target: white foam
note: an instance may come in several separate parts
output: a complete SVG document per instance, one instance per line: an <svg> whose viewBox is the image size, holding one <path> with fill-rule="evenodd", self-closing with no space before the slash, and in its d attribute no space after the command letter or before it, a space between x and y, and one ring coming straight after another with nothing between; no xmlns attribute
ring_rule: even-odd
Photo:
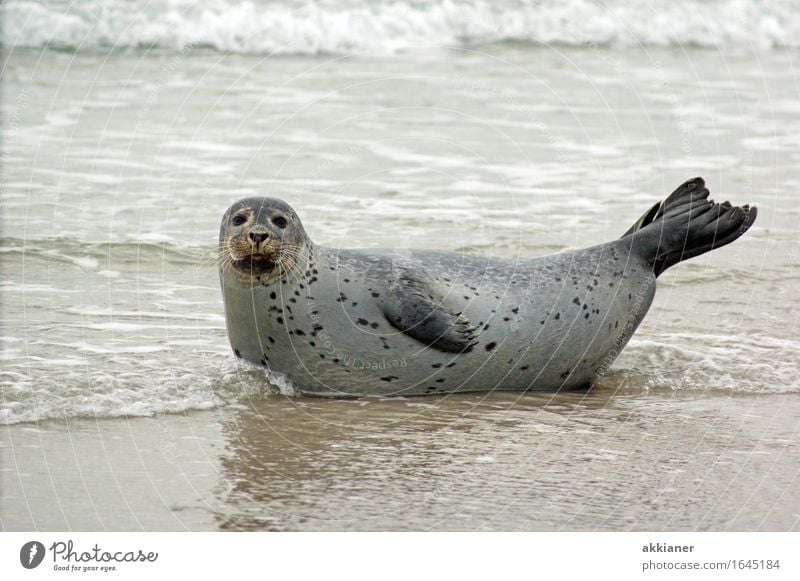
<svg viewBox="0 0 800 581"><path fill-rule="evenodd" d="M598 44L734 46L766 49L773 47L800 47L800 13L794 0L707 0L608 0L601 3L590 0L467 0L424 3L411 0L339 0L321 3L314 0L274 1L208 0L193 3L188 0L88 0L35 2L14 0L5 2L0 9L4 25L0 38L5 46L32 47L52 46L74 49L106 49L112 47L166 47L188 52L195 47L211 47L223 51L288 54L371 52L392 52L426 46L458 45L505 41L594 46Z"/></svg>
<svg viewBox="0 0 800 581"><path fill-rule="evenodd" d="M62 260L68 262L70 262L82 268L93 270L98 268L99 264L96 258L85 256L71 256L58 252L49 250L40 252L42 255Z"/></svg>
<svg viewBox="0 0 800 581"><path fill-rule="evenodd" d="M679 391L718 390L733 393L800 393L800 368L795 358L800 346L797 341L756 334L731 336L696 333L673 333L660 335L657 341L635 336L620 356L609 376L600 378L599 384L604 387L616 388L622 385L633 385L650 389Z"/></svg>
<svg viewBox="0 0 800 581"><path fill-rule="evenodd" d="M255 395L267 385L260 370L261 381L257 381L251 370L244 369L227 354L216 356L215 364L200 373L190 368L165 368L157 363L150 366L140 364L136 372L110 371L88 366L86 361L77 368L70 366L68 361L58 361L59 374L42 373L39 367L44 361L28 361L36 370L36 380L16 374L12 375L5 370L0 378L0 391L7 395L0 403L0 425L81 416L110 417L137 416L150 416L161 413L175 413L212 408L235 402L244 395Z"/></svg>

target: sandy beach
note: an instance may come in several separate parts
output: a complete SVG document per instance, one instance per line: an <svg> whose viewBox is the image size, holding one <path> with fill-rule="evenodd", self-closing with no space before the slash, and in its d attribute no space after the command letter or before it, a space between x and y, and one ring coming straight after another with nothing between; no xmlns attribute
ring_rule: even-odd
<svg viewBox="0 0 800 581"><path fill-rule="evenodd" d="M783 420L800 414L798 395L738 398L717 394L686 396L620 395L602 391L591 395L547 396L522 395L455 396L442 400L298 400L277 396L253 399L237 409L159 415L153 418L85 419L3 427L2 490L4 530L105 531L260 530L283 531L370 531L393 530L498 531L793 531L800 526L796 428Z"/></svg>

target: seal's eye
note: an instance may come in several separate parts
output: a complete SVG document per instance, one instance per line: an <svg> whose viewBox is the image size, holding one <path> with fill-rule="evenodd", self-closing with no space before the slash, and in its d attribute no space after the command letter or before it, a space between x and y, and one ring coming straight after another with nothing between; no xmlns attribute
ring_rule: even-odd
<svg viewBox="0 0 800 581"><path fill-rule="evenodd" d="M242 214L236 214L232 219L232 224L236 226L239 226L245 223L247 220L246 216Z"/></svg>
<svg viewBox="0 0 800 581"><path fill-rule="evenodd" d="M282 229L286 227L288 223L287 219L281 216L277 216L272 219L273 224Z"/></svg>

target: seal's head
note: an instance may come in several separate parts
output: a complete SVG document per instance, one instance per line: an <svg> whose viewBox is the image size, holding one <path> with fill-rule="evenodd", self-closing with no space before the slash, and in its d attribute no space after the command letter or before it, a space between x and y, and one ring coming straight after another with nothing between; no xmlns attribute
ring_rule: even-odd
<svg viewBox="0 0 800 581"><path fill-rule="evenodd" d="M292 208L281 200L270 198L247 198L237 202L230 207L223 216L220 229L219 252L223 274L230 271L243 280L253 282L268 283L273 281L284 273L291 271L304 254L309 242L300 220Z"/></svg>

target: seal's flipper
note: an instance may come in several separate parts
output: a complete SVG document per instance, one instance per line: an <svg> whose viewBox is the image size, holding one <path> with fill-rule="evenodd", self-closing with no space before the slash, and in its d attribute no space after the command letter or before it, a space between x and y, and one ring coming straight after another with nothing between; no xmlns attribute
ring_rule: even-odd
<svg viewBox="0 0 800 581"><path fill-rule="evenodd" d="M718 204L708 199L710 193L703 179L698 177L684 183L666 199L650 208L622 237L634 236L632 249L645 257L653 266L656 276L679 262L699 255L732 242L746 232L756 219L757 209L748 205L734 207L728 202Z"/></svg>
<svg viewBox="0 0 800 581"><path fill-rule="evenodd" d="M442 304L442 299L422 277L403 270L395 277L390 286L388 294L383 304L383 312L389 323L400 331L428 346L445 352L458 353L469 351L477 341L474 333L476 329L466 317L459 313L453 313Z"/></svg>

